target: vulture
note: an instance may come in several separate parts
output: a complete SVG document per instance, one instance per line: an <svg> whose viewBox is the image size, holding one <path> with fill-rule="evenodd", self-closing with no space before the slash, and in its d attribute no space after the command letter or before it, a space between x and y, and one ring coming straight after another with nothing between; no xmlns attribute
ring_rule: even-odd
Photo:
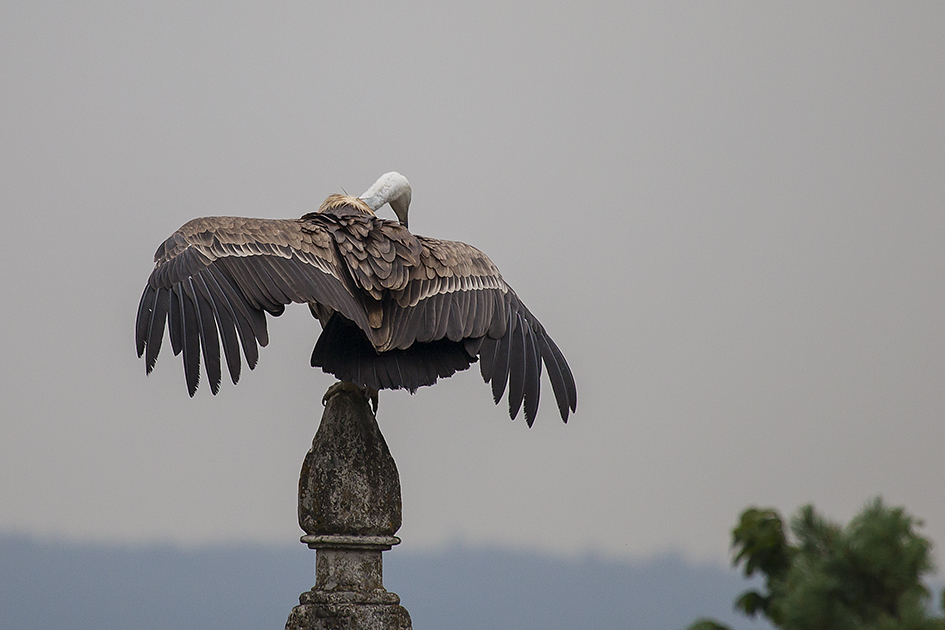
<svg viewBox="0 0 945 630"><path fill-rule="evenodd" d="M333 193L313 212L296 219L277 220L233 217L204 217L187 222L156 249L154 268L143 291L136 317L136 354L144 357L147 374L155 367L166 325L173 353L182 355L187 390L192 397L199 383L201 354L212 394L219 392L222 372L221 349L232 383L237 384L241 368L240 348L250 369L258 362L258 347L268 343L266 314L280 316L289 302L306 303L323 328L311 356L311 365L370 392L376 401L377 389L406 389L412 393L479 362L482 376L498 405L507 387L510 418L514 419L523 407L527 426L532 427L539 406L540 378L544 364L563 421L576 410L577 396L573 375L561 351L484 253L467 244L415 235L408 231L407 213L412 193L406 178L395 172L385 174L359 197ZM374 213L386 203L391 206L399 221L377 217Z"/></svg>

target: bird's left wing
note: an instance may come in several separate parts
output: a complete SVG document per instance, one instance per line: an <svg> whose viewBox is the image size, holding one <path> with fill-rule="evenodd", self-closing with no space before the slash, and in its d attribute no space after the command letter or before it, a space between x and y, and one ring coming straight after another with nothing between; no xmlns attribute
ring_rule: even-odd
<svg viewBox="0 0 945 630"><path fill-rule="evenodd" d="M221 378L220 341L232 381L237 383L240 373L239 345L250 368L254 368L258 358L257 344L264 347L268 342L265 313L279 316L289 302L317 303L338 311L364 328L368 327L366 312L342 260L338 256L329 234L317 215L298 220L275 220L234 217L206 217L188 222L163 243L155 254L155 266L142 295L136 322L136 340L138 356L144 355L148 373L153 368L161 346L166 321L174 355L182 352L188 392L193 396L199 380L200 349L213 393L218 391Z"/></svg>

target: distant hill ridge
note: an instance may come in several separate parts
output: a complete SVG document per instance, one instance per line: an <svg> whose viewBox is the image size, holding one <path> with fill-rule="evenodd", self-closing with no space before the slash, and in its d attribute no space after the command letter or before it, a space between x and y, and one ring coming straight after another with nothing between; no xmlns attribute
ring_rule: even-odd
<svg viewBox="0 0 945 630"><path fill-rule="evenodd" d="M0 536L0 628L15 630L104 630L133 627L139 630L221 630L281 628L298 595L312 585L312 553L300 545L280 547L226 545L185 549L168 546L139 547L53 542L9 534ZM412 617L415 630L498 630L611 629L680 630L700 616L711 616L740 629L769 627L734 615L730 607L736 595L749 586L733 568L711 564L693 564L671 554L636 563L591 558L561 559L528 552L456 546L435 552L413 552L400 548L385 554L385 587L399 594Z"/></svg>

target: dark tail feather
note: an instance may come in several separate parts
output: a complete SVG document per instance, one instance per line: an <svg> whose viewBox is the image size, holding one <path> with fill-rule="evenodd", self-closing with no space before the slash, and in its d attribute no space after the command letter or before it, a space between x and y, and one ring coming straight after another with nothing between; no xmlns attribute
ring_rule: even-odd
<svg viewBox="0 0 945 630"><path fill-rule="evenodd" d="M198 322L205 369L212 393L216 395L219 390L221 379L221 357L216 315L214 313L215 309L209 291L201 281L201 275L195 275L188 279L188 283L195 298L198 309Z"/></svg>
<svg viewBox="0 0 945 630"><path fill-rule="evenodd" d="M312 354L311 365L335 376L341 380L376 389L406 389L411 392L422 386L432 385L440 378L446 378L458 371L467 369L477 359L466 352L463 341L456 342L444 339L426 343L415 343L408 348L378 353L358 326L336 312L331 317L317 341Z"/></svg>
<svg viewBox="0 0 945 630"><path fill-rule="evenodd" d="M510 366L511 342L513 334L514 320L511 319L514 315L510 310L510 322L508 326L506 334L501 339L497 340L496 353L491 385L494 401L497 405L504 394L509 377Z"/></svg>
<svg viewBox="0 0 945 630"><path fill-rule="evenodd" d="M540 393L541 360L534 333L529 325L525 326L526 337L525 348L526 352L525 367L526 372L525 377L524 401L526 422L529 427L533 425L537 412Z"/></svg>
<svg viewBox="0 0 945 630"><path fill-rule="evenodd" d="M190 295L185 288L179 297L178 301L182 312L181 317L182 342L184 369L189 395L193 397L199 382L199 366L200 338L199 321L196 303L196 297Z"/></svg>
<svg viewBox="0 0 945 630"><path fill-rule="evenodd" d="M513 421L518 413L523 401L524 394L526 365L525 344L525 330L526 324L522 317L518 315L515 319L514 328L510 329L511 337L509 368L509 377L508 400L510 416Z"/></svg>
<svg viewBox="0 0 945 630"><path fill-rule="evenodd" d="M150 325L152 320L153 307L156 296L156 291L150 285L146 285L140 301L136 322L136 344L137 354L139 358L144 354Z"/></svg>
<svg viewBox="0 0 945 630"><path fill-rule="evenodd" d="M158 289L151 314L151 321L148 333L147 346L145 354L146 362L146 370L149 374L154 366L161 347L170 300L169 289Z"/></svg>
<svg viewBox="0 0 945 630"><path fill-rule="evenodd" d="M572 373L561 352L554 343L547 335L540 331L536 335L540 352L548 373L562 420L567 423L569 411L576 411L577 395Z"/></svg>

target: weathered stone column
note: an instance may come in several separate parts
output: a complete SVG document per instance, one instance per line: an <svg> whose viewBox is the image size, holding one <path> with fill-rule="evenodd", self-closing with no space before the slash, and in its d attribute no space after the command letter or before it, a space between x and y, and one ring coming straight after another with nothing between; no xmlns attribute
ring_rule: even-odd
<svg viewBox="0 0 945 630"><path fill-rule="evenodd" d="M326 406L311 448L304 460L299 483L299 523L306 534L300 540L316 551L315 586L300 596L300 604L291 611L286 626L286 630L411 630L411 620L397 595L384 589L382 578L382 553L401 541L394 535L401 525L401 491L397 469L364 394L353 386L334 386L326 396Z"/></svg>

